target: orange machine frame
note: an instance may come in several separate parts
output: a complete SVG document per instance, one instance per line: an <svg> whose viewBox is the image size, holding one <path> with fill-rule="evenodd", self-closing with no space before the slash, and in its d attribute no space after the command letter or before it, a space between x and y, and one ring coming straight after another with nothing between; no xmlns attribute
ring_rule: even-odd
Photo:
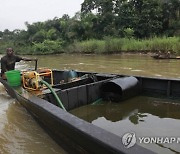
<svg viewBox="0 0 180 154"><path fill-rule="evenodd" d="M50 86L51 85L52 87L53 83L53 74L51 69L39 69L38 72L34 71L24 72L22 74L23 86L24 88L30 90L35 90L35 91L47 88L44 86L40 89L39 85L38 81L39 83L38 79L43 76L50 76L51 80ZM35 80L36 88L31 88L27 86L26 86L25 82L26 84L25 78L27 77L24 77L28 74L26 73L29 73L29 77L30 79L35 78ZM33 74L30 74L31 73Z"/></svg>

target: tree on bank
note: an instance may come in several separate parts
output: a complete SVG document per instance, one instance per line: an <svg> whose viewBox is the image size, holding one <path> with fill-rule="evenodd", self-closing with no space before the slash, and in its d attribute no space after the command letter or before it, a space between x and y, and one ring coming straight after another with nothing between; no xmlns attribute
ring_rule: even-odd
<svg viewBox="0 0 180 154"><path fill-rule="evenodd" d="M10 31L7 29L0 33L0 42L3 48L7 44L13 44L15 47L24 49L28 47L35 52L43 51L50 46L50 48L56 52L71 44L75 42L93 39L99 39L101 40L107 37L124 38L122 37L142 39L145 38L150 38L156 36L180 36L180 0L97 0L84 0L81 6L81 12L76 13L74 17L70 18L67 14L63 15L61 18L55 17L54 19L43 22L37 22L30 25L27 21L25 24L28 30L18 30Z"/></svg>

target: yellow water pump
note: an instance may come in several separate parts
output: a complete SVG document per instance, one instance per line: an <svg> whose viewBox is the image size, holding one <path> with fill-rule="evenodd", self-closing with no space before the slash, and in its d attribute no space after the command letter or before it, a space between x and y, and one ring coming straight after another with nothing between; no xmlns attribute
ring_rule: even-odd
<svg viewBox="0 0 180 154"><path fill-rule="evenodd" d="M27 71L22 73L23 86L25 89L32 90L36 91L41 90L47 87L43 85L41 81L44 80L45 77L51 78L50 79L51 84L50 82L51 87L53 84L53 74L51 69L40 69L36 71Z"/></svg>

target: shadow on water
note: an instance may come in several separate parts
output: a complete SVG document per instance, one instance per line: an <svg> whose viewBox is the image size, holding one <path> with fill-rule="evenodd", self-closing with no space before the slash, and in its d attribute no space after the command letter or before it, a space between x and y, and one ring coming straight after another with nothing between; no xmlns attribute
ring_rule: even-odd
<svg viewBox="0 0 180 154"><path fill-rule="evenodd" d="M141 137L146 136L154 137L161 136L163 137L168 136L170 137L175 136L179 136L180 132L180 101L176 100L169 100L160 98L156 98L143 96L137 96L137 97L130 99L120 103L104 102L98 105L92 105L84 106L80 108L72 110L71 113L93 124L109 131L117 135L121 136L128 132L135 132L137 136ZM180 148L178 144L164 145L153 144L149 145L144 144L144 145L140 144L140 146L144 146L144 147L152 150L158 153L175 153L172 151L180 152Z"/></svg>
<svg viewBox="0 0 180 154"><path fill-rule="evenodd" d="M179 113L180 107L180 101L170 100L161 99L157 98L141 96L139 96L134 98L120 103L104 102L102 104L96 105L91 105L85 106L72 110L71 112L81 118L89 122L91 122L101 116L105 117L106 119L111 121L114 122L125 119L129 116L129 120L132 120L132 123L136 124L142 117L142 119L146 117L147 116L143 114L145 113L149 114L154 115L160 118L165 118L180 119L180 111Z"/></svg>

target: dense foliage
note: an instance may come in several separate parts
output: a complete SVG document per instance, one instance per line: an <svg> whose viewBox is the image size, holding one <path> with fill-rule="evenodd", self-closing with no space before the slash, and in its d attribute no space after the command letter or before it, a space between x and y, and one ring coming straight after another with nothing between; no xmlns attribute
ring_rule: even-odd
<svg viewBox="0 0 180 154"><path fill-rule="evenodd" d="M25 24L28 30L18 30L10 31L7 29L2 32L0 30L0 51L4 50L7 46L12 46L20 52L25 54L29 53L34 54L59 53L64 51L67 47L69 47L78 42L90 40L105 40L107 37L112 38L120 38L137 39L135 40L144 39L149 39L153 37L167 37L180 36L180 0L84 0L81 7L81 12L76 13L74 17L70 18L68 15L64 14L61 18L55 17L54 19L43 22L37 22L30 25L27 21Z"/></svg>

